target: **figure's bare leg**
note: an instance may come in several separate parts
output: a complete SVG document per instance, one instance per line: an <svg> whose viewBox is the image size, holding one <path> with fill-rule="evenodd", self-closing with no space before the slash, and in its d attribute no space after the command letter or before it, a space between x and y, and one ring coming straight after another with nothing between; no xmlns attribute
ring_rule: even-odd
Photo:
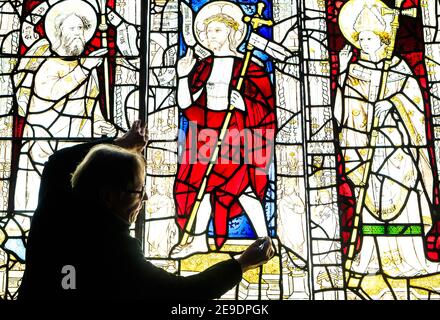
<svg viewBox="0 0 440 320"><path fill-rule="evenodd" d="M197 216L196 219L195 231L196 237L202 237L206 238L208 225L211 215L210 194L205 194L200 205L199 211Z"/></svg>
<svg viewBox="0 0 440 320"><path fill-rule="evenodd" d="M209 249L207 241L208 225L211 214L210 194L205 194L200 205L196 218L195 225L195 236L190 237L189 241L186 245L178 246L174 247L171 251L170 256L172 258L184 258L196 253L204 253L209 251Z"/></svg>
<svg viewBox="0 0 440 320"><path fill-rule="evenodd" d="M239 197L239 201L245 211L251 222L258 237L263 237L268 236L268 232L266 222L264 210L262 205L260 201L253 192L248 188L245 193ZM252 192L252 194L247 193Z"/></svg>

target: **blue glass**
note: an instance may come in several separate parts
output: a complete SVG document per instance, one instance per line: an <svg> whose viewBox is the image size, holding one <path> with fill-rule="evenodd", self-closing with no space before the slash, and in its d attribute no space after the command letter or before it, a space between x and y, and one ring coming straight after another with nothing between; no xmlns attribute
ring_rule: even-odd
<svg viewBox="0 0 440 320"><path fill-rule="evenodd" d="M8 239L4 245L4 249L10 253L14 255L19 259L23 261L25 260L25 246L22 239L20 238L12 238L12 237Z"/></svg>
<svg viewBox="0 0 440 320"><path fill-rule="evenodd" d="M243 214L239 216L232 219L228 222L228 237L232 239L251 238L256 238L256 235L247 216ZM214 235L214 229L213 220L211 219L209 224L208 231L208 235L213 238Z"/></svg>

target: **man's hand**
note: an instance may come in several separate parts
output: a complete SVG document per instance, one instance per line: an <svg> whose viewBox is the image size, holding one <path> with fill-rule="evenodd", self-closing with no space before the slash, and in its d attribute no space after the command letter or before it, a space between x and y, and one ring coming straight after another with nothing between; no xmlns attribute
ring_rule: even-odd
<svg viewBox="0 0 440 320"><path fill-rule="evenodd" d="M245 272L249 270L257 267L264 264L272 258L275 254L275 250L269 237L265 237L257 240L246 249L243 253L237 260L240 264L243 272Z"/></svg>
<svg viewBox="0 0 440 320"><path fill-rule="evenodd" d="M103 60L102 56L106 55L108 53L108 49L104 48L92 52L85 60L82 64L82 66L86 69L90 71L92 69L97 67L102 64Z"/></svg>
<svg viewBox="0 0 440 320"><path fill-rule="evenodd" d="M246 109L244 100L241 94L236 90L232 90L231 92L231 96L230 103L236 108L242 111L245 111Z"/></svg>
<svg viewBox="0 0 440 320"><path fill-rule="evenodd" d="M137 152L141 153L144 149L147 144L148 140L148 132L146 129L146 123L142 123L141 120L137 120L133 122L131 127L122 137L115 139L114 144L131 151Z"/></svg>

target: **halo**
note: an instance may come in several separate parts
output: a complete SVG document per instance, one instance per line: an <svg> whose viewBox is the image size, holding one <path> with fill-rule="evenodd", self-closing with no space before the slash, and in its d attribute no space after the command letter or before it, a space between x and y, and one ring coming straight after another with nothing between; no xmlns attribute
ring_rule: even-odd
<svg viewBox="0 0 440 320"><path fill-rule="evenodd" d="M87 2L82 0L65 0L59 2L49 9L45 19L44 26L47 37L51 44L58 42L55 27L55 21L60 15L64 15L77 14L82 16L86 18L91 23L91 27L84 33L86 43L92 38L96 30L97 24L97 14L93 7Z"/></svg>
<svg viewBox="0 0 440 320"><path fill-rule="evenodd" d="M238 45L242 42L246 35L247 25L242 21L244 14L241 8L237 5L233 3L226 1L212 1L214 2L209 2L202 7L198 13L195 19L194 26L194 33L197 40L204 48L208 49L206 41L206 37L204 21L210 17L217 14L222 13L227 15L234 19L238 24L238 28L235 34L235 38Z"/></svg>
<svg viewBox="0 0 440 320"><path fill-rule="evenodd" d="M381 1L377 0L352 0L345 3L340 12L338 19L339 27L343 35L351 44L360 49L359 43L353 38L354 32L355 34L354 26L357 18L365 6L377 6L381 10L389 7ZM386 24L387 28L389 28L391 23L392 15L386 15L382 17Z"/></svg>

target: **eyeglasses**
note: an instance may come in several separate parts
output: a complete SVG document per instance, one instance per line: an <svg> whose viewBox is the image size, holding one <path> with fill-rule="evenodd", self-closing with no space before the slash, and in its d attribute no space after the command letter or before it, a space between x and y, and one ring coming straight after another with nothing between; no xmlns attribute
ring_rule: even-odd
<svg viewBox="0 0 440 320"><path fill-rule="evenodd" d="M141 190L140 191L134 190L123 190L128 193L138 194L142 196L145 194L145 186L142 186Z"/></svg>

